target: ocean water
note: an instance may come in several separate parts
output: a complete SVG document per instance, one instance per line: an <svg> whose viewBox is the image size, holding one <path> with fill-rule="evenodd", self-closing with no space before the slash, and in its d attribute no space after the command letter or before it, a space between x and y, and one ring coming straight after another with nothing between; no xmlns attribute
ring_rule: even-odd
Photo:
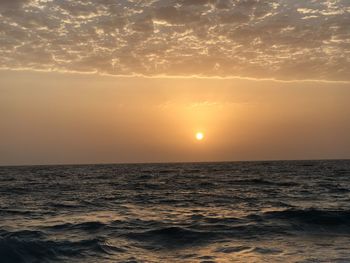
<svg viewBox="0 0 350 263"><path fill-rule="evenodd" d="M277 162L194 163L180 164L154 164L4 167L0 167L0 262L194 262L350 262L350 161L283 161Z"/></svg>

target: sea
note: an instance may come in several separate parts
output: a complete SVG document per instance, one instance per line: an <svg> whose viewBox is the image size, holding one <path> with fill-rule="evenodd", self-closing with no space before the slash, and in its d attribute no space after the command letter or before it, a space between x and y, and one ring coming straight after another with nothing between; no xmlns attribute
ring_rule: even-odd
<svg viewBox="0 0 350 263"><path fill-rule="evenodd" d="M350 160L284 161L200 163L87 165L33 166L0 167L0 263L43 262L121 262L129 263L144 262L199 262L204 263L223 262L304 262L350 262Z"/></svg>

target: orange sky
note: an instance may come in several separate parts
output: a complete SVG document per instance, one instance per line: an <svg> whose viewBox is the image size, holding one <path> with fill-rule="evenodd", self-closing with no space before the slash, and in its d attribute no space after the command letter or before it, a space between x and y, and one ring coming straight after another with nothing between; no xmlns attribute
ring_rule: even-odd
<svg viewBox="0 0 350 263"><path fill-rule="evenodd" d="M350 108L348 104L350 96L350 88L348 83L334 82L310 82L300 81L290 82L234 79L194 78L170 78L112 77L84 74L67 74L24 71L0 71L0 164L96 163L192 161L291 159L350 158ZM205 135L204 141L198 142L195 138L196 131L202 131Z"/></svg>
<svg viewBox="0 0 350 263"><path fill-rule="evenodd" d="M147 1L125 0L117 1L107 0L62 1L56 0L1 0L0 5L0 164L95 163L134 162L203 161L282 159L350 158L350 97L349 22L350 0L293 1L289 0L151 0ZM196 141L195 134L200 131L204 133L204 141Z"/></svg>

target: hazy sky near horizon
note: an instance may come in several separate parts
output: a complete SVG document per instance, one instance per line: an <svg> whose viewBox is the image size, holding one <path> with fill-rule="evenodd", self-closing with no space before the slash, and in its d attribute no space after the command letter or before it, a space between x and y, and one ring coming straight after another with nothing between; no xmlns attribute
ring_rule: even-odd
<svg viewBox="0 0 350 263"><path fill-rule="evenodd" d="M350 89L348 83L259 81L235 79L165 78L112 77L89 74L76 74L21 71L0 71L0 164L94 163L135 162L205 161L240 160L344 158L350 158L350 109L349 105ZM194 139L196 131L202 131L205 135L204 141L199 142Z"/></svg>
<svg viewBox="0 0 350 263"><path fill-rule="evenodd" d="M291 159L350 158L350 28L350 0L309 0L303 1L281 0L86 0L1 0L0 8L0 165L17 164L144 162ZM195 139L195 133L204 132L204 140L200 142Z"/></svg>

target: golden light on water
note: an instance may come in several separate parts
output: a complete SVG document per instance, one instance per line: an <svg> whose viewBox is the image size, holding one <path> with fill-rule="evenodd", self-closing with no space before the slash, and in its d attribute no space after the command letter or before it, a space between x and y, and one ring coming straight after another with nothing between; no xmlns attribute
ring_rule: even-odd
<svg viewBox="0 0 350 263"><path fill-rule="evenodd" d="M197 132L196 135L196 139L199 141L203 140L204 136L205 135L201 132Z"/></svg>

